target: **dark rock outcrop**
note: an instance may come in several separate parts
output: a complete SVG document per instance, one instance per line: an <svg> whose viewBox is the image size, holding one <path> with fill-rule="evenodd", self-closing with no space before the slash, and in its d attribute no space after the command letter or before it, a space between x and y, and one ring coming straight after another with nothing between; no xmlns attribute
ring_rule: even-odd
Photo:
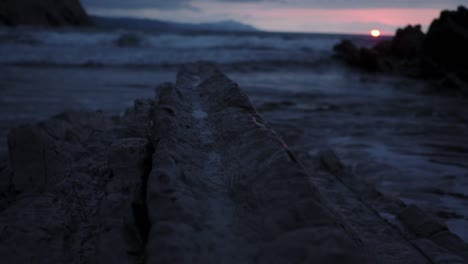
<svg viewBox="0 0 468 264"><path fill-rule="evenodd" d="M409 25L402 29L397 29L395 36L391 42L391 52L392 56L402 59L419 59L422 55L422 50L424 38L424 34L421 29L420 25L413 26Z"/></svg>
<svg viewBox="0 0 468 264"><path fill-rule="evenodd" d="M362 48L355 46L350 40L345 40L334 46L335 57L345 61L348 65L371 72L400 72L409 75L413 74L411 67L419 67L423 53L423 47L424 35L419 25L415 26L410 25L402 29L398 29L394 38L390 41L385 40L378 42L373 48Z"/></svg>
<svg viewBox="0 0 468 264"><path fill-rule="evenodd" d="M430 57L435 62L449 69L468 69L468 9L462 6L460 6L457 11L443 11L438 19L434 20L431 25L424 41L424 49L425 55Z"/></svg>
<svg viewBox="0 0 468 264"><path fill-rule="evenodd" d="M372 72L378 72L382 71L382 70L379 64L378 55L375 51L369 49L356 47L350 40L344 40L333 48L337 58L344 60L348 65L356 67Z"/></svg>
<svg viewBox="0 0 468 264"><path fill-rule="evenodd" d="M23 126L12 130L9 137L11 167L0 165L0 183L9 183L0 190L0 255L5 263L299 263L445 263L463 263L466 245L442 225L431 221L427 227L421 225L427 218L411 207L407 208L401 203L391 204L373 189L356 181L332 150L320 151L318 157L297 157L281 138L256 111L238 85L230 80L212 64L201 63L184 66L178 75L176 84L166 83L159 87L156 99L139 100L121 117L110 117L100 113L65 113L35 125ZM379 217L379 213L402 215L388 222Z"/></svg>
<svg viewBox="0 0 468 264"><path fill-rule="evenodd" d="M381 41L372 48L358 48L350 41L344 40L334 47L336 57L344 61L351 66L371 72L385 72L394 73L416 78L438 80L440 81L434 91L443 91L447 94L453 94L461 96L468 96L468 48L468 9L462 6L455 11L443 11L438 19L432 22L427 34L422 33L420 25L412 26L410 25L402 29L398 29L394 38L390 41Z"/></svg>
<svg viewBox="0 0 468 264"><path fill-rule="evenodd" d="M64 26L68 25L75 26L88 26L92 24L86 12L79 1L80 0L39 0L4 0L0 2L0 25L15 26L19 25L38 26Z"/></svg>
<svg viewBox="0 0 468 264"><path fill-rule="evenodd" d="M366 263L366 257L354 240L351 232L343 227L344 223L333 215L317 191L308 181L308 176L281 139L257 113L246 96L239 87L212 65L197 64L186 66L178 75L176 86L167 85L161 88L151 137L155 146L153 158L153 169L148 178L147 202L151 229L147 245L147 262L152 263L353 263Z"/></svg>

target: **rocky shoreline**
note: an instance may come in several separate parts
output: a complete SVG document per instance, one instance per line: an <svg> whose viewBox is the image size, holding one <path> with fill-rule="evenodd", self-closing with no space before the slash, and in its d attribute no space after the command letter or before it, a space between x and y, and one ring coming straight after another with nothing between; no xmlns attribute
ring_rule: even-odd
<svg viewBox="0 0 468 264"><path fill-rule="evenodd" d="M468 52L466 48L468 44L468 8L461 6L455 11L442 11L439 18L434 20L430 26L427 33L423 33L420 25L409 25L402 29L398 29L393 39L388 41L381 41L371 48L363 48L355 46L350 40L344 40L334 47L335 57L354 67L371 72L379 72L396 74L424 80L431 80L435 81L433 92L464 97L468 96Z"/></svg>
<svg viewBox="0 0 468 264"><path fill-rule="evenodd" d="M13 129L8 136L9 160L1 167L0 234L0 254L7 263L99 263L311 263L467 263L468 246L448 229L418 208L384 196L370 186L359 181L330 149L315 154L293 153L282 139L257 112L241 89L213 65L201 63L184 66L179 73L175 84L167 83L160 86L155 99L136 100L133 108L120 117L110 117L101 112L87 113L64 113L35 125L26 125Z"/></svg>

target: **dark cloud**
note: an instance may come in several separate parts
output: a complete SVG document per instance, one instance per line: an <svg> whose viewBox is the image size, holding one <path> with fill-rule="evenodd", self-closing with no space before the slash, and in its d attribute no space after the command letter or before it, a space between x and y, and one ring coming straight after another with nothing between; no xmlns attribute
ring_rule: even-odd
<svg viewBox="0 0 468 264"><path fill-rule="evenodd" d="M120 8L125 9L148 8L153 8L165 10L177 9L186 8L192 9L193 8L190 4L191 0L81 0L84 6L90 8Z"/></svg>
<svg viewBox="0 0 468 264"><path fill-rule="evenodd" d="M215 0L219 2L240 3L257 3L261 2L266 3L278 3L297 7L320 8L333 8L331 9L340 8L454 8L459 5L468 5L468 0L443 0L445 1L437 0Z"/></svg>
<svg viewBox="0 0 468 264"><path fill-rule="evenodd" d="M437 0L346 0L317 0L309 2L315 2L317 6L321 6L333 8L443 8L447 8L454 7L462 2L468 2L467 0L443 0L445 1ZM298 1L292 0L295 2L305 2L303 1Z"/></svg>
<svg viewBox="0 0 468 264"><path fill-rule="evenodd" d="M468 5L468 0L409 0L210 0L213 1L231 3L255 3L284 5L292 7L319 8L333 9L338 8L454 8L459 5L463 4ZM164 10L189 9L193 9L192 3L207 0L82 0L85 7L92 8L121 8L125 9L146 8L154 8Z"/></svg>

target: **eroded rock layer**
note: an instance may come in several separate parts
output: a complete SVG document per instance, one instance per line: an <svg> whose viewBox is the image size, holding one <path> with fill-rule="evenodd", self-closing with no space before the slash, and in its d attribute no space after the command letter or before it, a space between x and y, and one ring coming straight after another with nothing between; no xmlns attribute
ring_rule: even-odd
<svg viewBox="0 0 468 264"><path fill-rule="evenodd" d="M19 127L11 131L8 138L10 163L0 166L0 257L6 263L465 263L467 247L460 239L418 209L384 197L372 188L359 183L330 149L315 156L302 153L297 158L280 137L256 111L239 87L211 64L199 63L184 66L178 74L176 84L167 83L160 86L155 100L137 100L133 109L129 109L122 117L110 117L100 113L65 113L38 124Z"/></svg>
<svg viewBox="0 0 468 264"><path fill-rule="evenodd" d="M329 210L317 191L308 181L308 176L281 139L256 112L245 95L238 86L211 65L188 65L180 72L175 86L167 85L160 90L152 137L155 150L153 158L153 168L148 180L147 203L151 229L147 246L147 260L151 263L299 263L324 262L337 263L363 263L364 253L353 238L353 234Z"/></svg>

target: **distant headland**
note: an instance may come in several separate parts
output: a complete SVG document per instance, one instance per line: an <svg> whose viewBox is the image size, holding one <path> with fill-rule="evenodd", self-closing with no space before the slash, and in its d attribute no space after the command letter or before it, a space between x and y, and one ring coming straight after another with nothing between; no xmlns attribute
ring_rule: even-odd
<svg viewBox="0 0 468 264"><path fill-rule="evenodd" d="M5 0L0 3L0 25L13 26L18 26L22 25L29 26L51 26L55 27L60 26L88 26L93 24L79 0L61 0L63 1L45 0L38 1L30 0Z"/></svg>

